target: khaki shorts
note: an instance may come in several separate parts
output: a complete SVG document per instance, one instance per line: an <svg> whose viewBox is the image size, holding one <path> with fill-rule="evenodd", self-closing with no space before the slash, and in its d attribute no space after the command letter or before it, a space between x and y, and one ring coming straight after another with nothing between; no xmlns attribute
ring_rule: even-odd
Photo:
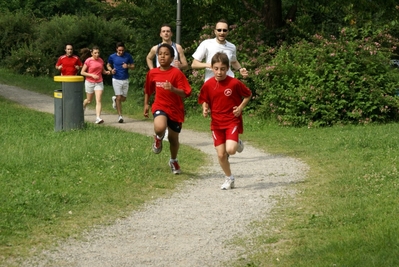
<svg viewBox="0 0 399 267"><path fill-rule="evenodd" d="M94 83L86 81L85 82L85 89L86 93L92 94L96 90L104 90L104 87L103 82L98 83Z"/></svg>
<svg viewBox="0 0 399 267"><path fill-rule="evenodd" d="M124 80L120 80L116 79L113 78L112 80L113 88L116 96L117 95L121 95L125 97L127 97L128 90L129 86L129 81L128 79Z"/></svg>

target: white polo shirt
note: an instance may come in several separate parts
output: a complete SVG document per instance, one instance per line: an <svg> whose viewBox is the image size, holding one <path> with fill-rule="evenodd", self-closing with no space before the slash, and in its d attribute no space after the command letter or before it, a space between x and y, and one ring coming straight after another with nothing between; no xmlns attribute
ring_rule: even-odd
<svg viewBox="0 0 399 267"><path fill-rule="evenodd" d="M231 62L237 61L236 52L236 46L226 40L225 44L221 44L217 42L216 38L212 39L209 39L202 41L195 52L192 56L195 59L201 62L205 57L206 63L210 64L213 56L218 52L224 52L228 57L231 66ZM214 76L213 71L209 68L205 68L205 81ZM229 71L228 69L227 75L234 77L234 73L229 66Z"/></svg>

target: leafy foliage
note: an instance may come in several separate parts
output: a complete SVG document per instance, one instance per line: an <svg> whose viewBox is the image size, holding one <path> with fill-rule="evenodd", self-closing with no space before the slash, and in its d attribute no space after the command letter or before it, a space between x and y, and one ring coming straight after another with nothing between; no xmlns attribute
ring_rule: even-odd
<svg viewBox="0 0 399 267"><path fill-rule="evenodd" d="M34 14L33 15L38 18L50 18L54 16L67 15L75 15L87 13L97 14L96 15L100 14L102 9L107 5L104 1L98 0L31 0L26 0L24 1L2 1L0 4L0 11L8 12L13 13L17 11Z"/></svg>
<svg viewBox="0 0 399 267"><path fill-rule="evenodd" d="M128 26L126 26L123 20L115 20L107 21L94 15L79 16L69 15L65 15L60 17L53 17L50 21L39 24L36 29L36 38L32 43L21 48L13 50L12 55L5 61L8 67L15 70L19 73L33 74L29 70L40 67L44 67L46 71L41 73L45 75L51 75L58 74L54 68L54 65L59 55L64 54L65 45L69 43L73 44L74 48L78 50L85 47L99 46L105 61L109 55L115 51L115 46L116 42L121 41L128 43L133 42L134 34ZM28 48L32 53L41 57L41 65L34 65L40 63L29 59L29 54ZM20 64L17 62L26 60L25 64ZM25 60L23 55L26 55Z"/></svg>
<svg viewBox="0 0 399 267"><path fill-rule="evenodd" d="M282 125L307 126L325 126L340 123L356 123L385 122L398 119L399 103L399 97L395 95L399 82L399 71L390 67L390 58L393 46L398 44L398 40L386 33L371 33L364 29L350 28L343 28L338 39L333 36L325 38L320 35L316 35L312 38L312 42L303 41L293 45L282 45L274 58L267 66L261 68L255 79L258 85L265 89L262 95L262 106L259 112L262 116L276 118Z"/></svg>
<svg viewBox="0 0 399 267"><path fill-rule="evenodd" d="M25 44L17 49L12 51L10 56L5 59L4 64L10 69L19 74L24 74L36 77L39 76L48 75L54 69L48 66L54 66L54 62L50 61L48 57L44 55L42 51L30 45Z"/></svg>
<svg viewBox="0 0 399 267"><path fill-rule="evenodd" d="M0 43L0 58L10 55L12 49L16 49L21 46L32 41L34 34L34 27L36 23L32 16L20 11L15 13L5 12L0 15L0 30L1 34Z"/></svg>
<svg viewBox="0 0 399 267"><path fill-rule="evenodd" d="M373 1L361 0L358 6L354 0L327 1L291 0L282 1L282 11L276 10L284 15L297 8L297 12L289 15L284 27L270 30L265 23L265 7L272 8L271 3L279 4L279 0L201 1L182 2L182 16L181 41L190 65L192 54L202 40L213 37L214 23L222 17L231 23L228 39L237 46L238 61L251 72L249 78L241 80L253 91L253 98L247 106L245 111L265 117L278 119L284 125L305 125L320 126L342 123L384 122L397 119L397 98L395 94L398 71L389 68L389 59L398 58L397 39L390 37L399 34L398 7L395 0ZM11 2L0 4L0 10L24 10L14 15L6 12L0 19L0 28L4 32L0 48L2 63L19 73L51 76L57 73L54 64L58 56L64 53L65 43L72 43L77 52L84 47L99 46L104 60L114 51L116 41L123 41L135 60L136 67L131 78L132 88L141 90L148 70L145 59L150 47L159 42L159 26L165 23L176 26L176 1L146 0L114 1L110 4L95 0L75 1L63 5L65 0L43 1L29 0L22 3ZM196 97L203 83L203 70L186 70L193 89L193 96L185 100L188 110L198 108ZM27 11L41 19L35 19L31 16L25 15ZM162 16L157 16L160 10L165 10ZM362 46L377 52L372 54Z"/></svg>

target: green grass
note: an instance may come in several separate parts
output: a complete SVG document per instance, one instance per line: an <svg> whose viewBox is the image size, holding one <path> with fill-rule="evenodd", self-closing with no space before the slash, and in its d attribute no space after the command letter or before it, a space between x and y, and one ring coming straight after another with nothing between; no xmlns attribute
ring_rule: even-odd
<svg viewBox="0 0 399 267"><path fill-rule="evenodd" d="M231 244L244 247L245 252L240 260L227 264L230 266L399 266L399 173L399 124L355 126L340 126L320 129L288 128L246 116L243 140L270 153L291 156L308 163L310 169L305 180L292 186L298 193L294 196L288 195L277 199L279 204L267 219L254 222L248 230L251 234L247 237L237 238ZM4 101L0 104L0 123L1 139L10 138L2 148L0 161L1 201L9 204L1 206L1 214L8 210L18 217L5 220L0 217L1 222L10 220L7 227L16 229L0 233L9 241L1 243L1 255L29 248L40 243L44 237L50 244L54 237L61 237L79 233L83 227L110 221L134 208L132 203L140 204L152 197L173 190L175 181L165 185L156 180L157 173L168 173L166 165L148 166L157 157L148 151L149 140L145 137L108 128L90 125L83 131L54 134L52 116L27 110ZM126 108L126 114L141 117L142 105L140 98L141 89L132 89ZM209 120L190 113L183 127L203 131L209 131ZM21 127L20 123L11 130L12 121L4 122L11 107L16 118L20 117L24 124L33 116L42 123ZM196 169L195 160L202 156L196 151L183 146L182 155L187 155L184 160L194 159L187 165L194 176ZM10 76L0 69L0 82L21 86L3 76ZM34 81L19 76L15 79L22 84L24 79L31 90L35 90ZM116 144L113 151L101 148L100 141ZM89 215L79 210L89 207ZM132 142L119 142L124 137ZM140 172L147 173L142 177L136 178ZM121 160L127 165L117 167ZM48 80L50 93L52 82ZM7 196L13 196L12 200L6 200ZM124 197L131 197L129 201L124 201ZM119 172L121 177L114 173Z"/></svg>
<svg viewBox="0 0 399 267"><path fill-rule="evenodd" d="M281 206L273 211L274 216L268 221L262 222L257 226L263 233L254 235L248 239L238 239L236 244L241 245L254 252L249 259L242 259L235 266L399 266L399 182L398 178L399 158L399 124L336 127L320 129L294 128L285 128L258 123L256 119L246 118L246 140L255 143L273 153L284 154L301 159L311 167L307 179L295 186L299 193L294 199L289 197L280 201Z"/></svg>
<svg viewBox="0 0 399 267"><path fill-rule="evenodd" d="M122 217L141 206L145 202L173 191L177 184L190 178L195 178L199 168L206 159L199 151L182 145L179 153L184 174L178 176L171 174L168 164L169 153L153 154L150 148L153 139L145 136L108 127L99 127L93 124L87 124L84 130L63 132L54 132L54 122L53 115L30 110L0 98L0 133L1 141L0 166L0 261L17 256L26 256L33 247L42 248L49 245L57 238L64 238L70 236L77 236L86 228L96 224L104 224L112 222L115 218ZM168 145L166 141L164 150L168 152Z"/></svg>

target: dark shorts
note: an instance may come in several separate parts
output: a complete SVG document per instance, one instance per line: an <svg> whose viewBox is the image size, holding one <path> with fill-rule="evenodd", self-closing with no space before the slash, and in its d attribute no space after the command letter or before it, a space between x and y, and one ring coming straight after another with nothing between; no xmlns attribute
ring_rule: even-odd
<svg viewBox="0 0 399 267"><path fill-rule="evenodd" d="M161 110L158 110L154 112L153 115L154 118L161 115L167 117L167 126L172 130L175 132L179 133L181 132L182 124L182 123L170 120L168 116L165 112Z"/></svg>

